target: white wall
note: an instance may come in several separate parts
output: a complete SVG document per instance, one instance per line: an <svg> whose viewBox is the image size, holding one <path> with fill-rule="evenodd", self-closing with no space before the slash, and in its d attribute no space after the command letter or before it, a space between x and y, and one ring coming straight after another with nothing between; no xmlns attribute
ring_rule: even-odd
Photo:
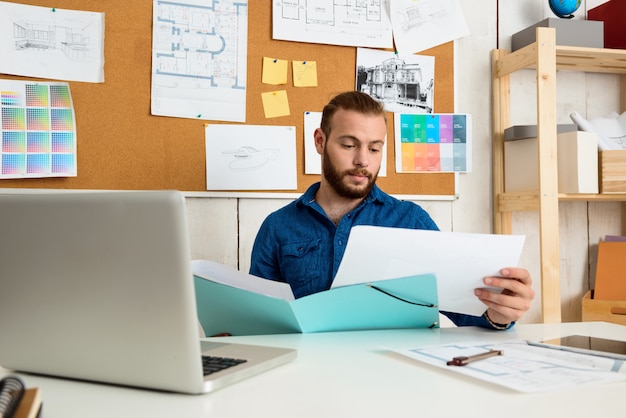
<svg viewBox="0 0 626 418"><path fill-rule="evenodd" d="M456 112L472 114L474 127L473 134L473 172L458 175L457 189L459 196L455 201L418 201L429 212L442 230L449 231L487 233L492 232L491 101L491 50L495 48L509 49L511 35L547 17L554 17L549 9L547 0L501 0L497 17L497 0L459 0L472 34L456 42L455 71ZM222 198L188 197L188 204L192 236L192 257L215 260L248 271L251 247L260 223L268 213L288 203L290 199ZM563 322L581 320L580 300L589 286L589 270L595 259L594 250L599 238L606 234L621 233L620 203L605 203L561 202L560 231ZM558 123L570 123L568 114L575 110L589 118L619 110L618 81L617 76L579 73L558 73ZM528 268L533 275L538 296L532 309L521 322L541 322L538 234L538 214L534 212L514 213L514 233L527 235L527 239L520 265ZM514 74L511 81L511 124L536 124L534 72L529 70ZM601 0L587 0L576 13L576 19L585 18L587 9L602 4Z"/></svg>

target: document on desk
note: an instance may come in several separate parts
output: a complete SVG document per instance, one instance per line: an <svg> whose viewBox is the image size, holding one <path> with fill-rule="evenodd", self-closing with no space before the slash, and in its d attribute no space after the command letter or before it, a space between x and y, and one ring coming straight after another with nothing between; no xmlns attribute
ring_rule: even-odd
<svg viewBox="0 0 626 418"><path fill-rule="evenodd" d="M518 235L507 235L460 233L371 226L355 226L351 230L345 253L333 283L332 288L356 284L430 273L434 274L437 280L439 308L441 310L480 316L486 308L475 296L473 292L475 288L485 288L483 278L487 276L498 276L500 268L517 266L524 242L525 237Z"/></svg>
<svg viewBox="0 0 626 418"><path fill-rule="evenodd" d="M626 365L623 361L599 356L576 353L528 345L526 341L519 340L495 343L482 341L459 343L413 348L391 349L396 352L422 362L444 369L448 372L462 374L519 391L529 393L545 392L583 386L595 385L626 380ZM489 351L490 350L502 350L502 355L494 356L462 366L448 366L447 362L458 356L470 356Z"/></svg>

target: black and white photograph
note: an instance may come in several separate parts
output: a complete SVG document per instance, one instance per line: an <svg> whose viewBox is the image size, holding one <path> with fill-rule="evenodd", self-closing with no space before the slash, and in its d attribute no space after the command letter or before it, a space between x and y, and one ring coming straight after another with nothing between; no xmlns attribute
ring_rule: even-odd
<svg viewBox="0 0 626 418"><path fill-rule="evenodd" d="M434 57L430 56L409 54L401 56L394 52L368 49L364 48L357 48L357 59L356 90L366 93L375 99L384 103L385 110L390 112L413 113L433 113L434 101Z"/></svg>

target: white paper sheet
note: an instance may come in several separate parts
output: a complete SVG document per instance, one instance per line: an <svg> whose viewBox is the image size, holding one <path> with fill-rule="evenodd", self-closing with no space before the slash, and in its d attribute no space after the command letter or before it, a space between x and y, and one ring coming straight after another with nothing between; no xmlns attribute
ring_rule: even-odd
<svg viewBox="0 0 626 418"><path fill-rule="evenodd" d="M273 19L272 23L274 39L302 42L380 48L391 48L393 44L391 25L388 14L388 0L379 0L336 2L325 0L277 0L272 2Z"/></svg>
<svg viewBox="0 0 626 418"><path fill-rule="evenodd" d="M527 345L525 341L511 341L502 343L474 342L412 348L392 349L392 350L421 362L445 369L449 372L455 372L510 388L521 392L534 393L566 389L582 386L588 386L626 380L626 367L623 362L603 357L580 354ZM491 357L470 363L465 366L447 366L447 362L457 356L470 356L491 350L503 350L503 355Z"/></svg>
<svg viewBox="0 0 626 418"><path fill-rule="evenodd" d="M0 2L0 73L61 80L70 80L86 82L104 82L104 13L80 11L25 5L6 2Z"/></svg>
<svg viewBox="0 0 626 418"><path fill-rule="evenodd" d="M191 265L193 274L204 279L234 287L292 302L295 298L289 284L272 280L269 280L245 273L228 266L216 262L205 260L192 260Z"/></svg>
<svg viewBox="0 0 626 418"><path fill-rule="evenodd" d="M247 21L248 13L247 0L225 0L217 2L209 2L197 0L175 1L154 0L153 8L152 87L151 108L152 114L156 115L220 121L245 122L246 114L247 35Z"/></svg>
<svg viewBox="0 0 626 418"><path fill-rule="evenodd" d="M487 276L499 276L499 270L505 267L516 267L526 237L517 235L475 234L368 226L355 226L351 230L345 253L332 286L336 287L429 273L435 273L437 280L439 309L449 311L479 316L486 310L485 305L477 299L473 292L477 288L484 288L483 278Z"/></svg>
<svg viewBox="0 0 626 418"><path fill-rule="evenodd" d="M409 0L392 0L390 4L390 16L393 28L393 36L396 49L400 54L410 54L428 49L468 35L470 32L457 0L423 0L419 1Z"/></svg>
<svg viewBox="0 0 626 418"><path fill-rule="evenodd" d="M206 160L207 190L297 190L296 145L296 128L292 126L249 125L208 124L205 129L206 143Z"/></svg>

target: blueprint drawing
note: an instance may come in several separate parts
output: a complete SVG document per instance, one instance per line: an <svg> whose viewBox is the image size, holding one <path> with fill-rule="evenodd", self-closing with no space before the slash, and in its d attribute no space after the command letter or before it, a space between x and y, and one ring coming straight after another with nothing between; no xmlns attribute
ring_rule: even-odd
<svg viewBox="0 0 626 418"><path fill-rule="evenodd" d="M273 39L302 42L380 48L389 48L393 47L391 22L389 16L387 0L275 0L273 4Z"/></svg>
<svg viewBox="0 0 626 418"><path fill-rule="evenodd" d="M152 114L156 115L215 120L245 122L246 69L247 47L247 0L222 0L196 1L190 0L183 2L155 0L153 6L152 97Z"/></svg>

